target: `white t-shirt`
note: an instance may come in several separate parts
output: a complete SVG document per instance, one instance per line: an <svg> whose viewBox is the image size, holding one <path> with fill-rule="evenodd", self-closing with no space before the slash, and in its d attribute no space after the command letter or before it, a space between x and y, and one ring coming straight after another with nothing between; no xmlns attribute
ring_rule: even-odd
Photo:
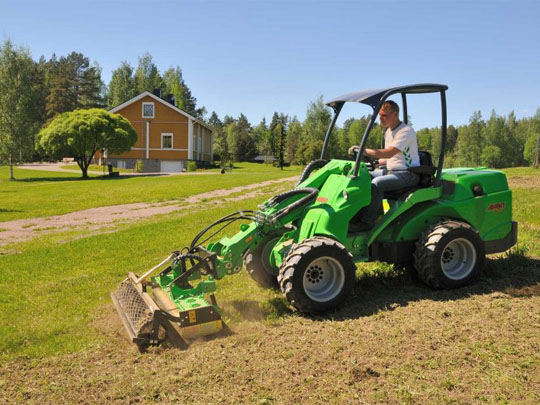
<svg viewBox="0 0 540 405"><path fill-rule="evenodd" d="M405 170L410 167L419 166L420 164L416 134L413 128L402 123L392 131L389 127L385 133L385 148L393 146L400 150L400 152L387 160L386 164L387 170Z"/></svg>

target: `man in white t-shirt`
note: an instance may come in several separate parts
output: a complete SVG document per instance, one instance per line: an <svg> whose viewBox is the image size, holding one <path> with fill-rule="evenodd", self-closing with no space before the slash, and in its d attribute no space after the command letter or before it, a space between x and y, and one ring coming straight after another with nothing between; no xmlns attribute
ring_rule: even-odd
<svg viewBox="0 0 540 405"><path fill-rule="evenodd" d="M413 128L405 124L399 120L399 106L394 102L389 100L384 103L379 112L379 116L382 126L387 128L385 134L385 149L365 149L364 155L379 160L379 165L385 167L370 172L373 178L372 183L372 195L371 204L360 212L360 223L354 224L353 229L357 231L370 229L374 224L381 206L384 192L414 186L419 183L419 177L415 174L408 171L408 167L419 166L420 162L416 134Z"/></svg>

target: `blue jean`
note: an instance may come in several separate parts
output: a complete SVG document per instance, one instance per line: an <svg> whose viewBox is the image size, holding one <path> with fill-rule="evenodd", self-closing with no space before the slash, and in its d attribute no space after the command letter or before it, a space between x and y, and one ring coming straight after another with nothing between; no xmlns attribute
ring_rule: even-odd
<svg viewBox="0 0 540 405"><path fill-rule="evenodd" d="M362 222L370 224L374 223L381 208L383 196L383 192L397 190L403 188L416 186L419 182L419 176L413 173L406 171L394 171L390 172L386 168L382 169L377 169L369 173L372 175L371 198L371 204L361 211L360 218Z"/></svg>

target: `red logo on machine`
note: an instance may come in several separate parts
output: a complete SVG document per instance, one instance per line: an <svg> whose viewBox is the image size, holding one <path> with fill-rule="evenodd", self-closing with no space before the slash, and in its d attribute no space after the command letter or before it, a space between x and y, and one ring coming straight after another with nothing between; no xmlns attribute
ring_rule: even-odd
<svg viewBox="0 0 540 405"><path fill-rule="evenodd" d="M318 197L316 200L317 202L326 203L328 200L328 198L322 197Z"/></svg>
<svg viewBox="0 0 540 405"><path fill-rule="evenodd" d="M500 202L498 203L490 204L487 210L495 213L499 213L505 208L505 204L504 202Z"/></svg>

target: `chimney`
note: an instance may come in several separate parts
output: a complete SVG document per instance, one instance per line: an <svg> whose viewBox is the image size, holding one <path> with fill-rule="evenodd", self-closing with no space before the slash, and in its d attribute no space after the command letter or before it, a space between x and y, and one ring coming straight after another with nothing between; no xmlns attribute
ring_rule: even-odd
<svg viewBox="0 0 540 405"><path fill-rule="evenodd" d="M175 96L174 98L173 94L169 93L168 95L167 93L167 101L174 106L175 104Z"/></svg>
<svg viewBox="0 0 540 405"><path fill-rule="evenodd" d="M153 94L156 96L161 98L161 89L159 88L157 88L153 90Z"/></svg>

